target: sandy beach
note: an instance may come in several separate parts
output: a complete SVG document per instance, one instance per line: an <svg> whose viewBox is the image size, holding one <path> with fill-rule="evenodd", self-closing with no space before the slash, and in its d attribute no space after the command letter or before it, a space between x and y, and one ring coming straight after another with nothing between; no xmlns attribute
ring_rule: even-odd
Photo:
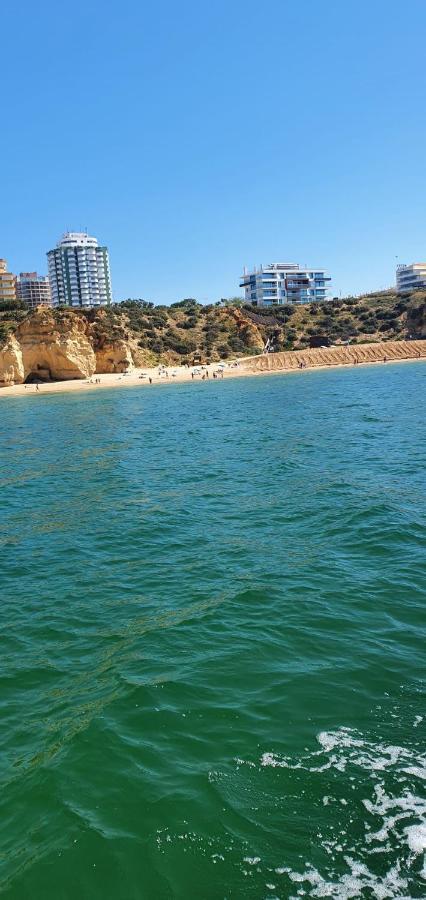
<svg viewBox="0 0 426 900"><path fill-rule="evenodd" d="M165 366L161 365L151 368L134 368L126 373L95 374L89 378L34 384L21 384L0 388L0 397L38 395L74 391L87 391L128 386L151 387L159 385L187 382L220 380L238 377L296 372L302 373L316 369L338 368L357 365L382 365L394 362L407 362L426 358L426 339L412 342L394 342L383 344L355 345L351 347L338 347L273 354L266 354L202 366Z"/></svg>
<svg viewBox="0 0 426 900"><path fill-rule="evenodd" d="M175 366L148 368L134 368L127 373L96 374L89 378L34 384L23 384L5 387L0 390L0 396L38 395L42 394L73 391L87 391L108 388L131 386L147 387L162 384L180 383L186 381L200 381L209 379L213 380L213 373L219 379L254 373L241 363L236 367L227 366L223 369L218 370L218 363L202 367Z"/></svg>

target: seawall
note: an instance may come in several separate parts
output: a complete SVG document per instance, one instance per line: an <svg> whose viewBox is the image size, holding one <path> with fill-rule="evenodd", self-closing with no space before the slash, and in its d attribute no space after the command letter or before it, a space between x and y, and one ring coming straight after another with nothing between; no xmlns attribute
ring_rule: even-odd
<svg viewBox="0 0 426 900"><path fill-rule="evenodd" d="M282 352L248 358L244 359L244 367L254 372L268 371L341 365L353 365L359 363L370 363L387 361L419 358L426 357L426 340L414 340L410 341L396 341L325 348L321 348Z"/></svg>

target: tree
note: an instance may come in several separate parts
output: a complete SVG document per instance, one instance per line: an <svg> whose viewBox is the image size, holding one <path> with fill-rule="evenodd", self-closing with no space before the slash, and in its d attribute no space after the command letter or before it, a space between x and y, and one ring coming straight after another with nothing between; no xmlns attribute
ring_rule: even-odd
<svg viewBox="0 0 426 900"><path fill-rule="evenodd" d="M150 309L154 308L154 303L140 298L133 299L129 298L125 300L120 302L119 306L121 307L133 309Z"/></svg>
<svg viewBox="0 0 426 900"><path fill-rule="evenodd" d="M171 304L171 308L177 309L181 308L182 309L190 309L199 305L197 300L194 298L187 298L177 302Z"/></svg>

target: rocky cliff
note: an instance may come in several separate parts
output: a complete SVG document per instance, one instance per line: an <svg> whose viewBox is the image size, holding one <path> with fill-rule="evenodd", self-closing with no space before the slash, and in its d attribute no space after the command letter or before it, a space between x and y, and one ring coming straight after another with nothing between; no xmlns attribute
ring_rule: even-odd
<svg viewBox="0 0 426 900"><path fill-rule="evenodd" d="M129 370L133 365L133 358L129 347L123 339L101 340L94 327L85 317L72 312L65 312L58 316L50 310L39 308L36 312L20 323L14 332L9 334L0 352L0 385L9 385L32 381L57 381L89 377L98 372L121 372Z"/></svg>

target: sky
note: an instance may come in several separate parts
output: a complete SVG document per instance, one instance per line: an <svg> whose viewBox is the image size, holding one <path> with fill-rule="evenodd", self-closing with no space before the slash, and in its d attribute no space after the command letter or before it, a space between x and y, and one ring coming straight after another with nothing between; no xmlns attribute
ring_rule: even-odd
<svg viewBox="0 0 426 900"><path fill-rule="evenodd" d="M2 3L0 73L2 108L0 143L0 256L7 258L11 271L47 271L46 254L67 230L87 230L109 248L114 299L138 297L165 304L192 296L204 303L242 294L238 282L243 268L276 262L296 262L330 270L333 295L356 294L393 285L396 264L426 259L426 142L424 37L426 26L425 0L233 0L156 0L77 0L64 4L47 0Z"/></svg>

